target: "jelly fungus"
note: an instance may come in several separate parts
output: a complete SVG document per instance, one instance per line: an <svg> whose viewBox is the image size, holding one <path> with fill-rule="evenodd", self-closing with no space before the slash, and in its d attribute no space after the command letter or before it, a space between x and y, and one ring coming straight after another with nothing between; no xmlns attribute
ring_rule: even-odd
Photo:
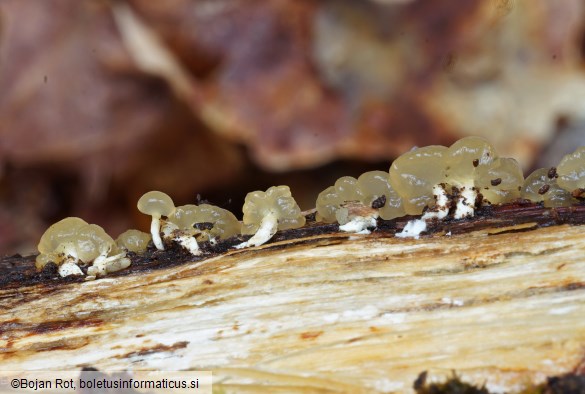
<svg viewBox="0 0 585 394"><path fill-rule="evenodd" d="M557 183L560 187L572 193L576 197L582 199L585 197L585 147L580 147L572 153L564 156L557 167L556 170L558 176Z"/></svg>
<svg viewBox="0 0 585 394"><path fill-rule="evenodd" d="M551 169L541 168L531 173L524 182L521 192L521 197L536 202L543 202L545 207L555 207L570 206L574 201L571 193L558 185L555 171L551 171Z"/></svg>
<svg viewBox="0 0 585 394"><path fill-rule="evenodd" d="M194 255L200 254L200 249L197 241L195 237L198 233L194 226L197 222L197 211L198 207L195 205L189 204L188 205L180 206L175 209L172 214L168 215L167 220L162 229L163 237L168 240L172 240L180 244L185 249Z"/></svg>
<svg viewBox="0 0 585 394"><path fill-rule="evenodd" d="M143 253L147 248L148 244L152 238L150 234L134 229L130 229L119 235L116 241L117 248L136 253Z"/></svg>
<svg viewBox="0 0 585 394"><path fill-rule="evenodd" d="M49 227L43 235L38 245L39 255L36 261L37 269L42 269L50 260L59 266L59 272L61 276L76 275L84 275L78 264L88 265L92 264L87 271L89 277L101 276L127 267L131 264L123 252L119 252L113 240L101 227L94 224L90 224L78 218L70 217L62 220Z"/></svg>
<svg viewBox="0 0 585 394"><path fill-rule="evenodd" d="M340 217L339 210L344 203L355 201L360 201L363 197L357 185L357 179L349 176L345 176L338 179L333 186L329 187L319 194L316 202L317 214L316 219L329 223L337 221L342 225L347 223L347 217Z"/></svg>
<svg viewBox="0 0 585 394"><path fill-rule="evenodd" d="M478 167L475 185L485 200L491 204L501 204L510 202L520 197L521 191L521 187L524 181L523 174L519 164L515 159L509 158L498 158L487 165Z"/></svg>
<svg viewBox="0 0 585 394"><path fill-rule="evenodd" d="M448 147L435 145L414 149L401 155L392 163L389 172L377 171L366 172L357 178L344 176L320 193L316 201L316 220L329 223L338 222L342 231L365 233L377 226L377 219L390 220L407 215L422 215L407 222L396 237L418 238L427 228L429 222L447 218L458 219L474 216L476 207L486 204L505 204L521 197L551 208L570 206L585 199L585 146L563 157L557 168L536 170L524 180L519 164L514 159L498 157L494 148L484 139L477 137L466 137ZM306 221L287 186L274 186L267 190L248 193L243 209L243 223L239 222L231 212L208 204L175 207L171 198L163 192L152 191L143 195L136 205L141 212L152 216L151 235L135 230L129 230L120 235L115 243L100 227L71 216L52 225L43 235L38 245L39 254L35 264L40 271L49 261L58 264L60 276L83 275L86 266L89 279L128 267L131 261L126 257L126 252L143 253L151 239L158 250L164 249L161 231L166 242L179 244L193 254L201 254L199 242L213 243L241 234L254 234L248 241L238 244L236 248L261 245L268 241L277 231L302 227Z"/></svg>
<svg viewBox="0 0 585 394"><path fill-rule="evenodd" d="M369 171L361 175L357 180L357 185L360 191L361 197L361 202L365 205L378 209L379 215L383 220L389 220L406 215L400 196L391 185L389 179L389 173L381 171ZM383 202L379 207L372 205L381 198L383 198Z"/></svg>
<svg viewBox="0 0 585 394"><path fill-rule="evenodd" d="M459 219L474 216L476 205L481 203L492 204L499 204L512 201L520 196L520 191L523 181L523 175L519 165L514 159L498 157L493 147L481 137L466 137L454 143L448 148L440 146L432 146L413 150L404 154L395 160L390 169L390 183L403 199L406 213L413 214L420 214L426 209L420 220L425 221L446 218L454 206L453 219ZM420 223L414 223L396 236L418 236L427 226ZM484 201L477 201L481 192Z"/></svg>
<svg viewBox="0 0 585 394"><path fill-rule="evenodd" d="M361 233L367 233L369 228L376 227L376 218L381 217L386 220L390 220L405 214L402 204L402 200L390 184L388 173L381 171L371 171L363 174L357 179L348 176L338 179L334 186L329 187L319 194L316 204L317 210L317 218L329 222L338 221L341 231ZM360 204L352 204L356 202Z"/></svg>
<svg viewBox="0 0 585 394"><path fill-rule="evenodd" d="M277 231L302 227L305 223L305 217L301 214L301 210L292 196L288 186L274 186L269 188L266 192L256 191L247 194L243 208L243 219L242 234L254 234L249 240L236 246L236 248L241 248L249 246L258 246L263 244L269 240Z"/></svg>
<svg viewBox="0 0 585 394"><path fill-rule="evenodd" d="M186 249L193 254L199 254L199 246L196 240L215 242L219 239L225 239L240 234L240 223L232 213L224 209L208 204L202 204L200 205L186 205L178 207L175 210L168 218L167 222L163 227L163 233L166 238L173 239Z"/></svg>
<svg viewBox="0 0 585 394"><path fill-rule="evenodd" d="M444 162L447 151L447 147L434 145L415 149L405 153L399 157L392 163L389 173L391 185L402 198L405 212L411 215L417 215L421 214L426 206L432 205L434 201L433 194L433 187L438 184L444 181Z"/></svg>
<svg viewBox="0 0 585 394"><path fill-rule="evenodd" d="M494 149L489 142L479 137L466 137L457 141L448 148L445 156L444 169L444 182L457 187L473 187L475 179L477 178L477 171L492 163L496 158L496 154Z"/></svg>
<svg viewBox="0 0 585 394"><path fill-rule="evenodd" d="M144 194L139 200L137 204L138 210L143 213L152 216L151 227L151 235L154 244L158 250L164 250L164 246L160 236L160 220L162 216L168 216L172 214L175 209L172 199L165 193L158 191L151 191Z"/></svg>
<svg viewBox="0 0 585 394"><path fill-rule="evenodd" d="M241 234L241 224L237 219L234 214L227 210L210 204L203 204L198 205L196 221L195 225L201 233L203 239L213 242L218 239L225 239Z"/></svg>
<svg viewBox="0 0 585 394"><path fill-rule="evenodd" d="M479 172L492 163L496 158L495 150L488 141L479 137L472 136L463 138L457 141L449 147L445 156L444 169L444 180L450 187L455 187L459 195L456 204L454 218L459 219L470 216L474 216L477 194L477 184Z"/></svg>

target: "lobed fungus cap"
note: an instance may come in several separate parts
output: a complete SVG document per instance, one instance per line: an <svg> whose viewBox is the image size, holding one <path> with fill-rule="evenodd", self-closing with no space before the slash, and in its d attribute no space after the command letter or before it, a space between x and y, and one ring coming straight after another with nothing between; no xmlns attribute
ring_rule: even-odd
<svg viewBox="0 0 585 394"><path fill-rule="evenodd" d="M288 186L274 186L269 188L266 192L256 191L247 194L243 208L243 223L242 232L246 234L253 234L258 230L262 221L267 215L272 214L276 215L278 222L278 229L281 230L302 227L305 223L305 217L301 214L301 210L292 196Z"/></svg>
<svg viewBox="0 0 585 394"><path fill-rule="evenodd" d="M232 212L222 208L208 204L202 204L198 206L198 216L197 214L198 223L209 223L214 224L212 228L207 230L211 236L222 239L226 239L241 233L241 224Z"/></svg>
<svg viewBox="0 0 585 394"><path fill-rule="evenodd" d="M72 240L73 240L75 246L80 260L86 263L90 262L100 255L105 250L111 250L115 245L114 240L105 232L103 228L95 224L89 224L78 229Z"/></svg>
<svg viewBox="0 0 585 394"><path fill-rule="evenodd" d="M486 140L480 137L470 136L458 140L449 147L445 156L445 181L455 186L473 184L478 169L491 163L498 157L493 146Z"/></svg>
<svg viewBox="0 0 585 394"><path fill-rule="evenodd" d="M82 219L77 217L68 217L55 223L48 228L42 236L37 247L40 254L48 254L53 252L58 247L60 243L68 239L76 233L79 228L80 228L89 224Z"/></svg>
<svg viewBox="0 0 585 394"><path fill-rule="evenodd" d="M141 253L146 251L148 244L152 238L150 234L134 229L130 229L120 234L116 240L116 244L118 248L137 253Z"/></svg>
<svg viewBox="0 0 585 394"><path fill-rule="evenodd" d="M517 161L511 158L498 158L489 164L478 167L476 174L475 185L484 198L488 202L492 204L499 204L511 201L520 197L520 193L524 180L522 169Z"/></svg>
<svg viewBox="0 0 585 394"><path fill-rule="evenodd" d="M383 201L378 209L379 215L385 220L389 220L405 215L402 200L400 196L389 183L389 173L381 171L370 171L362 174L357 180L357 185L362 196L360 201L365 205L371 207L373 202L383 198Z"/></svg>
<svg viewBox="0 0 585 394"><path fill-rule="evenodd" d="M198 206L191 204L176 207L172 213L168 215L167 222L174 224L180 230L190 235L193 235L197 233L194 227L195 224L198 223Z"/></svg>
<svg viewBox="0 0 585 394"><path fill-rule="evenodd" d="M580 189L585 189L585 147L580 147L573 152L564 156L556 168L558 176L557 180L557 184L564 189L570 192Z"/></svg>
<svg viewBox="0 0 585 394"><path fill-rule="evenodd" d="M174 203L170 196L165 193L158 191L151 191L144 194L139 200L137 204L138 210L143 213L154 217L167 216L171 215L175 209Z"/></svg>
<svg viewBox="0 0 585 394"><path fill-rule="evenodd" d="M316 215L317 220L326 222L330 223L336 221L336 211L339 207L341 202L336 190L335 191L335 186L329 186L318 195L316 202L317 216Z"/></svg>
<svg viewBox="0 0 585 394"><path fill-rule="evenodd" d="M84 263L88 263L92 261L105 251L108 251L115 247L113 239L106 233L102 227L94 224L89 224L81 219L72 217L62 220L50 226L41 238L38 247L40 254L37 258L37 267L42 268L49 260L58 263L63 262L63 258L59 259L59 255L66 256L72 254Z"/></svg>
<svg viewBox="0 0 585 394"><path fill-rule="evenodd" d="M557 183L556 172L554 169L540 168L531 173L525 180L523 184L521 194L522 198L528 199L535 202L543 202L545 207L554 207L569 206L575 201L570 192L560 187Z"/></svg>
<svg viewBox="0 0 585 394"><path fill-rule="evenodd" d="M213 205L207 204L195 205L190 204L177 207L173 213L168 217L168 221L178 227L178 229L191 235L201 234L207 239L210 237L224 239L240 234L241 224L233 214L229 211ZM202 225L200 224L208 224L209 228Z"/></svg>
<svg viewBox="0 0 585 394"><path fill-rule="evenodd" d="M444 182L445 157L447 153L447 148L443 146L435 145L415 149L405 153L396 159L392 164L389 171L390 179L390 183L394 190L402 197L405 211L408 214L412 214L416 215L421 214L424 208L434 203L433 190L434 185Z"/></svg>
<svg viewBox="0 0 585 394"><path fill-rule="evenodd" d="M318 215L318 220L322 220L326 222L334 222L336 219L336 214L342 204L352 201L361 201L363 196L358 186L356 178L349 176L345 176L338 179L333 186L329 187L319 194L316 202L316 206Z"/></svg>

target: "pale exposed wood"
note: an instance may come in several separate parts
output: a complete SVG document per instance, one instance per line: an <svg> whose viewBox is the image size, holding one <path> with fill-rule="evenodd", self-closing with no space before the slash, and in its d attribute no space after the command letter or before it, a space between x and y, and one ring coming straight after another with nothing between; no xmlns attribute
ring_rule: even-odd
<svg viewBox="0 0 585 394"><path fill-rule="evenodd" d="M4 370L33 369L74 369L88 365L102 369L193 369L214 371L216 387L240 393L297 392L309 393L410 392L417 375L425 369L436 379L451 375L452 368L465 380L499 391L517 391L527 385L543 382L546 377L572 371L585 357L585 227L568 225L537 228L525 223L517 228L493 229L452 236L436 235L412 241L381 234L350 236L345 234L321 235L232 252L195 263L89 282L55 286L39 285L0 290L0 364Z"/></svg>

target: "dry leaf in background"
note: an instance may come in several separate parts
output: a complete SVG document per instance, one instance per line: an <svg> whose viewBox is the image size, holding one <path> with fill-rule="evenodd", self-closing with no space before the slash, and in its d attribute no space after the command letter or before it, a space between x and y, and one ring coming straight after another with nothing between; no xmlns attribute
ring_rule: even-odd
<svg viewBox="0 0 585 394"><path fill-rule="evenodd" d="M265 1L241 0L196 2L181 0L163 4L141 0L131 0L134 9L166 42L184 65L203 57L207 69L199 74L196 88L204 101L194 103L195 110L215 131L247 144L256 161L266 168L278 170L318 165L337 157L357 157L363 159L388 159L415 145L447 143L462 135L477 134L489 137L501 151L518 158L527 169L544 144L553 137L559 116L579 120L585 116L585 108L578 99L585 94L581 48L584 30L585 11L581 1L575 0L522 2L509 0L478 0L459 3L444 1L381 2L361 1Z"/></svg>
<svg viewBox="0 0 585 394"><path fill-rule="evenodd" d="M199 189L224 183L238 171L241 160L237 151L203 131L203 127L173 97L165 81L145 74L135 67L120 38L108 4L104 2L82 2L63 0L40 2L8 0L1 3L2 32L0 38L0 165L7 168L0 184L0 228L22 228L31 230L0 237L0 251L33 251L40 234L55 217L70 215L93 217L116 234L129 226L130 208L145 188L159 187L183 199L193 198ZM215 163L217 167L213 175L200 169ZM124 199L133 201L126 206Z"/></svg>

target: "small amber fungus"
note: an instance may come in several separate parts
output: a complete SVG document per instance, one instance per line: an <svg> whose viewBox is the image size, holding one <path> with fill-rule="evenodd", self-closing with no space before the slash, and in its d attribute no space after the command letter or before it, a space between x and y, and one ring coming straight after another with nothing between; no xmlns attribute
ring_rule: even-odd
<svg viewBox="0 0 585 394"><path fill-rule="evenodd" d="M288 186L274 186L269 188L266 192L260 191L255 191L247 194L243 208L243 219L242 234L254 234L249 240L236 246L238 248L261 245L268 241L278 230L282 230L302 227L305 223L305 217L301 214L301 210L292 196Z"/></svg>
<svg viewBox="0 0 585 394"><path fill-rule="evenodd" d="M93 277L110 273L127 267L131 264L123 252L119 252L113 240L100 226L88 223L79 218L69 217L58 222L49 227L43 235L38 245L39 255L36 261L37 269L42 269L47 263L51 261L59 265L59 272L61 276L74 275L82 275L83 273L79 267L79 264L85 265L92 264L88 269L88 276Z"/></svg>
<svg viewBox="0 0 585 394"><path fill-rule="evenodd" d="M557 171L558 177L557 182L560 187L572 193L576 197L581 198L585 197L585 147L580 147L572 153L564 156L557 167Z"/></svg>
<svg viewBox="0 0 585 394"><path fill-rule="evenodd" d="M143 253L147 248L148 244L152 238L150 234L134 229L130 229L119 235L116 241L117 248L136 253Z"/></svg>
<svg viewBox="0 0 585 394"><path fill-rule="evenodd" d="M562 188L558 185L555 171L547 168L540 168L531 173L524 182L521 193L522 198L528 199L534 202L543 202L545 207L556 207L569 206L576 201L575 200L570 192Z"/></svg>
<svg viewBox="0 0 585 394"><path fill-rule="evenodd" d="M158 191L151 191L144 194L139 200L137 204L138 210L143 213L152 216L151 227L151 234L153 242L157 249L164 250L164 246L160 234L160 220L162 216L168 216L172 214L175 209L172 199L165 193Z"/></svg>
<svg viewBox="0 0 585 394"><path fill-rule="evenodd" d="M241 225L235 216L230 212L219 207L208 204L194 205L189 204L177 207L173 213L169 215L167 221L163 227L163 232L165 239L173 240L177 242L186 249L193 254L199 254L199 246L197 241L209 241L214 243L219 239L225 239L239 234Z"/></svg>

